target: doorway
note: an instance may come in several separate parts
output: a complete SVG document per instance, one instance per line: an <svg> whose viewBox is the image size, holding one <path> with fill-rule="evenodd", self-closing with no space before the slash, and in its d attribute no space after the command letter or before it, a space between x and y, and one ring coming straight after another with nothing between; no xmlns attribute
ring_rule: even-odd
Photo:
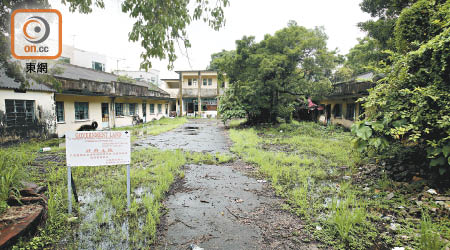
<svg viewBox="0 0 450 250"><path fill-rule="evenodd" d="M103 103L101 104L102 118L102 128L109 128L109 104L107 103Z"/></svg>
<svg viewBox="0 0 450 250"><path fill-rule="evenodd" d="M142 111L143 116L143 120L145 124L147 122L146 119L146 103L142 103L142 107L143 113Z"/></svg>

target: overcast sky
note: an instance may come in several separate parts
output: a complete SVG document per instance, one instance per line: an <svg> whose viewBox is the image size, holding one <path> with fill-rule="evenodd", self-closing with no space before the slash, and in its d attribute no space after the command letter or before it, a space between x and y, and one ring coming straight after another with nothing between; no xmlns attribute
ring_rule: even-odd
<svg viewBox="0 0 450 250"><path fill-rule="evenodd" d="M230 6L225 9L226 26L219 31L214 31L201 21L192 23L188 29L188 34L192 47L188 50L189 59L181 54L174 64L176 70L188 70L205 69L209 63L211 54L223 50L231 50L235 48L235 41L246 35L254 35L257 41L261 40L265 34L272 34L276 31L285 27L289 20L295 20L299 25L311 28L318 26L323 26L329 38L328 43L328 48L333 49L337 48L341 54L346 54L357 42L357 37L363 37L364 33L358 29L357 23L369 19L369 15L361 11L359 7L360 0L230 0ZM62 5L60 0L51 0L52 8L58 9L62 13L63 21L63 43L84 50L97 52L108 56L107 70L116 69L117 59L126 59L119 61L119 69L126 70L138 70L140 62L140 54L142 50L139 44L128 41L128 35L134 22L127 14L121 12L120 0L105 0L105 9L96 9L90 14L69 13L67 6ZM167 61L160 61L155 59L152 63L154 68L161 71L160 78L176 78L177 74L167 70Z"/></svg>

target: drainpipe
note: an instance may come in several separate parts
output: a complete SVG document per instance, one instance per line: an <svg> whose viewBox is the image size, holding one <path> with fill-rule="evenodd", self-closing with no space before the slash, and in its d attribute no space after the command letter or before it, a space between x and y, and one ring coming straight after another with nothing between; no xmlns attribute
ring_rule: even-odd
<svg viewBox="0 0 450 250"><path fill-rule="evenodd" d="M201 111L202 113L201 106L201 86L202 84L201 73L202 72L198 71L198 113L200 117L201 115Z"/></svg>
<svg viewBox="0 0 450 250"><path fill-rule="evenodd" d="M115 97L111 97L111 107L110 109L112 114L110 114L110 120L112 120L112 127L115 128L116 126L115 119L116 121L115 112Z"/></svg>
<svg viewBox="0 0 450 250"><path fill-rule="evenodd" d="M182 83L183 85L182 78L182 72L180 72L179 75L179 111L180 111L179 115L182 116L183 116L183 107L182 94L183 96L182 87Z"/></svg>
<svg viewBox="0 0 450 250"><path fill-rule="evenodd" d="M216 81L217 86L216 91L217 94L216 99L216 110L217 118L221 116L220 115L218 111L219 102L220 90L219 78L219 74L217 72Z"/></svg>

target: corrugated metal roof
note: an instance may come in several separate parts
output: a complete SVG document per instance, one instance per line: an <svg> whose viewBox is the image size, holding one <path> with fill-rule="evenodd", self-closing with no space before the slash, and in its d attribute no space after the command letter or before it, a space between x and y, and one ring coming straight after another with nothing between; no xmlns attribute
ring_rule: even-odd
<svg viewBox="0 0 450 250"><path fill-rule="evenodd" d="M0 72L0 88L13 89L21 89L21 84L20 82L16 82L13 78L8 77L4 71L5 70L1 71ZM29 80L30 82L30 86L25 88L25 90L41 91L50 92L54 92L56 91L52 88L46 85L37 83L33 80Z"/></svg>
<svg viewBox="0 0 450 250"><path fill-rule="evenodd" d="M111 73L103 72L88 68L78 66L70 64L59 64L56 66L62 69L63 73L54 75L57 77L60 77L68 79L79 80L81 79L99 82L104 82L109 83L114 82L118 82L118 76ZM146 87L151 90L156 91L163 93L168 94L168 93L153 84L141 81L135 81L131 83L127 83L125 84L135 85L139 86Z"/></svg>
<svg viewBox="0 0 450 250"><path fill-rule="evenodd" d="M62 72L63 73L57 74L55 74L56 77L60 77L68 79L77 80L81 80L79 79L101 82L105 82L109 83L115 81L117 81L117 76L112 74L87 68L82 67L69 64L65 64L61 63L62 64L57 64L55 67L61 68Z"/></svg>

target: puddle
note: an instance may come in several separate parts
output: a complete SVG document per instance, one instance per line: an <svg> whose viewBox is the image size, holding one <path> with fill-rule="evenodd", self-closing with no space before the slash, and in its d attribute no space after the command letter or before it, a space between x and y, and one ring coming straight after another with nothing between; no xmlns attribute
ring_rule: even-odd
<svg viewBox="0 0 450 250"><path fill-rule="evenodd" d="M136 216L131 215L125 216L119 216L113 206L114 201L106 197L102 190L97 189L83 192L79 194L79 215L80 221L77 229L73 230L67 237L66 242L70 242L70 249L144 249L148 244L142 229L145 223L146 215L145 211L138 210ZM132 197L136 202L140 202L144 196L151 194L149 187L142 187L135 189L132 193ZM117 199L127 199L122 196Z"/></svg>
<svg viewBox="0 0 450 250"><path fill-rule="evenodd" d="M189 126L183 128L186 130L195 130L199 129L199 127Z"/></svg>
<svg viewBox="0 0 450 250"><path fill-rule="evenodd" d="M224 153L228 152L228 143L222 127L217 125L218 121L210 120L194 119L196 120L190 120L185 124L177 129L172 130L155 136L150 135L136 141L134 149L140 149L152 146L155 147L166 150L182 149L186 151L202 152L207 151L214 153Z"/></svg>

